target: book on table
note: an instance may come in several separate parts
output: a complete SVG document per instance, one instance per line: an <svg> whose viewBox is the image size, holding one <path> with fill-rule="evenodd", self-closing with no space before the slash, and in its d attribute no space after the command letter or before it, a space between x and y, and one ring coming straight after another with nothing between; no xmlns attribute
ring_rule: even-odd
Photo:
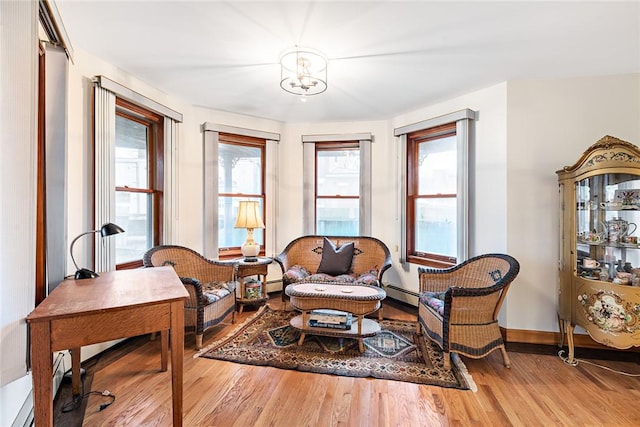
<svg viewBox="0 0 640 427"><path fill-rule="evenodd" d="M312 310L309 316L309 326L316 327L320 327L340 329L350 329L352 322L352 315L353 314L337 310L323 309Z"/></svg>

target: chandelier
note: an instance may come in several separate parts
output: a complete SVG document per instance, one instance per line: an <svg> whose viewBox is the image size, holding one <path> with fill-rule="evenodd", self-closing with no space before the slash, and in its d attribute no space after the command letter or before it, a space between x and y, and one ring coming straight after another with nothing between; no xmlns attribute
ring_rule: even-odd
<svg viewBox="0 0 640 427"><path fill-rule="evenodd" d="M281 70L281 77L280 86L286 91L298 95L315 95L324 92L327 88L327 60L325 56L319 52L312 49L302 48L296 47L284 53L280 58Z"/></svg>

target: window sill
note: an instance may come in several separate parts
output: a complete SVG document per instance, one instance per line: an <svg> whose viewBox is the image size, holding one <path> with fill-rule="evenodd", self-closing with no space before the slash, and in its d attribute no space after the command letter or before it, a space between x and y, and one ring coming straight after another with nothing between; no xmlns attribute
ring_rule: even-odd
<svg viewBox="0 0 640 427"><path fill-rule="evenodd" d="M414 255L410 255L406 258L409 263L416 264L427 267L436 268L448 268L452 267L456 265L455 261L444 260L427 257L422 257Z"/></svg>

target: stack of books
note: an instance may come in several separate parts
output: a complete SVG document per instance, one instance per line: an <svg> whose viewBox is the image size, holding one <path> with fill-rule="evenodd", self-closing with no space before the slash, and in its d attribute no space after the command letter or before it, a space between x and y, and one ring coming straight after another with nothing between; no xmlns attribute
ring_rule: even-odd
<svg viewBox="0 0 640 427"><path fill-rule="evenodd" d="M318 309L311 312L309 316L309 326L314 327L342 329L346 330L351 328L352 322L352 314L350 313L335 310L325 309Z"/></svg>

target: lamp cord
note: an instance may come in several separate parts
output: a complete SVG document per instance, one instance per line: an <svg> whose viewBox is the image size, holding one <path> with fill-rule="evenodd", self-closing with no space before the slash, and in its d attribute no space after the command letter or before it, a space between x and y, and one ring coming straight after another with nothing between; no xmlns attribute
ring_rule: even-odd
<svg viewBox="0 0 640 427"><path fill-rule="evenodd" d="M558 350L558 357L566 364L573 366L577 366L579 362L591 365L615 373L631 377L640 377L640 374L634 374L614 369L610 368L606 366L602 365L582 359L574 358L573 362L569 362L569 357L564 356L565 350Z"/></svg>
<svg viewBox="0 0 640 427"><path fill-rule="evenodd" d="M84 382L82 382L82 394L74 396L72 400L64 404L61 409L61 412L66 413L78 409L85 398L91 395L98 395L110 398L111 401L100 404L98 411L101 411L105 409L109 406L115 402L116 396L108 390L101 391L91 391L84 394Z"/></svg>

